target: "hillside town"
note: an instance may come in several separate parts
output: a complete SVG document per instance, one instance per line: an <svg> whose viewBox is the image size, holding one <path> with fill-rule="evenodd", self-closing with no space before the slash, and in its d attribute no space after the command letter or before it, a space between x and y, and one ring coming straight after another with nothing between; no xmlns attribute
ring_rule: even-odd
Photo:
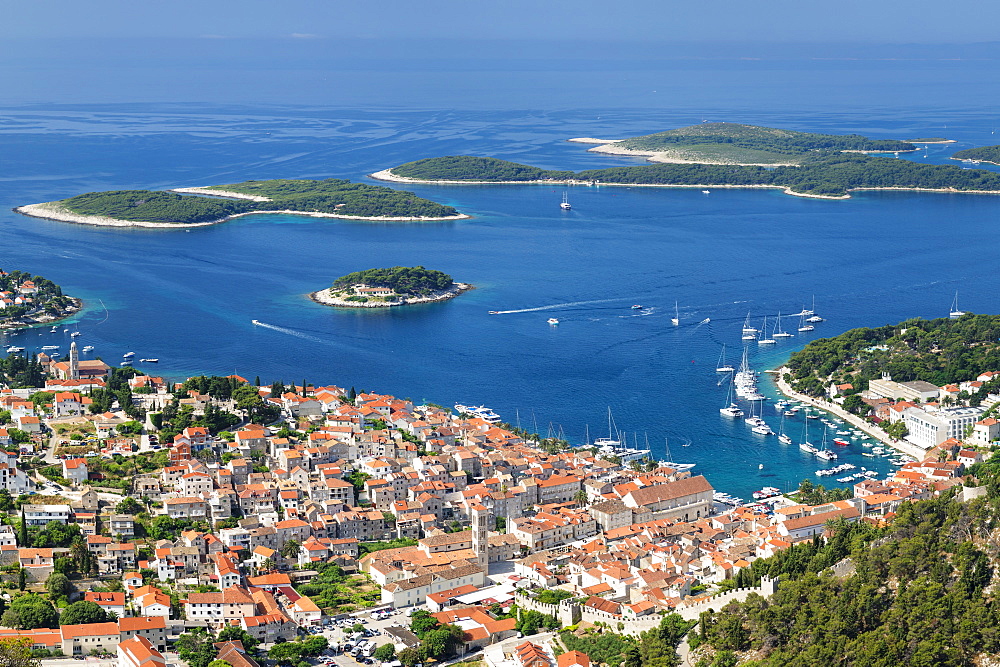
<svg viewBox="0 0 1000 667"><path fill-rule="evenodd" d="M238 376L196 379L209 390L77 358L75 344L67 361L37 356L49 375L44 387L2 389L0 403L9 425L0 429L0 505L9 520L0 529L0 567L14 588L0 637L26 637L40 656L116 654L119 667L165 666L172 650L194 667L218 658L235 667L253 667L255 646L279 664L376 662L404 664L478 654L493 667L589 667L591 658L542 629L636 635L655 628L672 612L689 621L722 596L740 595L731 584L754 562L825 534L831 521L885 523L905 501L930 498L963 483L966 468L983 460L984 446L997 438L996 419L973 420L931 435L924 459L903 466L887 479L859 481L851 498L811 505L777 495L768 502L735 507L719 504L707 477L644 459L624 464L611 452L531 436L491 418L337 386L263 386ZM919 397L923 415L952 415L928 404L932 388L884 381L868 391L889 394L871 408L912 422ZM187 414L190 423L172 434L163 417L167 412ZM459 628L435 650L428 637L441 628ZM79 618L83 603L97 622L64 623L67 614ZM22 610L30 603L48 607L40 622ZM771 594L781 582L765 580L755 592ZM260 402L251 410L235 398L238 391ZM254 423L254 413L277 416L270 424ZM217 640L192 651L192 637ZM962 497L975 497L983 490L965 486ZM832 400L849 389L831 386ZM326 639L307 651L309 637Z"/></svg>

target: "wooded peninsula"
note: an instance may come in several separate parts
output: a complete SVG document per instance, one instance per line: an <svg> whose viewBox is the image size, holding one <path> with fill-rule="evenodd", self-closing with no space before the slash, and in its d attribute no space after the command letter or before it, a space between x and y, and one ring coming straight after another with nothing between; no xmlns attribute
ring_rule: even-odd
<svg viewBox="0 0 1000 667"><path fill-rule="evenodd" d="M82 301L64 294L60 286L47 278L18 270L7 272L0 268L0 329L7 329L52 322L69 316L79 311L82 307Z"/></svg>
<svg viewBox="0 0 1000 667"><path fill-rule="evenodd" d="M931 320L915 319L881 327L852 329L835 337L813 340L802 349L792 354L786 366L791 370L793 388L809 395L820 396L831 383L853 385L852 394L868 389L868 382L887 374L899 382L921 380L939 386L960 382L1000 367L1000 315L966 314L958 319L940 318ZM982 394L1000 386L999 382L983 384Z"/></svg>
<svg viewBox="0 0 1000 667"><path fill-rule="evenodd" d="M987 170L968 169L951 165L932 165L870 154L916 151L911 142L872 139L858 135L827 135L729 123L707 123L613 142L589 149L594 152L647 157L656 164L573 171L546 169L488 157L448 156L414 161L371 175L380 179L401 182L470 183L524 183L682 187L732 187L779 188L792 195L846 200L852 190L917 190L951 192L1000 193L1000 174Z"/></svg>
<svg viewBox="0 0 1000 667"><path fill-rule="evenodd" d="M406 221L443 220L467 218L453 208L417 196L413 193L374 185L354 183L343 179L307 180L274 179L194 188L181 188L174 192L139 190L126 190L88 193L58 201L18 207L15 211L31 216L85 224L116 226L144 226L177 227L216 224L238 216L259 213L280 213L365 220Z"/></svg>
<svg viewBox="0 0 1000 667"><path fill-rule="evenodd" d="M990 146L976 147L959 151L952 155L952 159L961 160L968 160L996 164L1000 164L1000 145L994 145Z"/></svg>

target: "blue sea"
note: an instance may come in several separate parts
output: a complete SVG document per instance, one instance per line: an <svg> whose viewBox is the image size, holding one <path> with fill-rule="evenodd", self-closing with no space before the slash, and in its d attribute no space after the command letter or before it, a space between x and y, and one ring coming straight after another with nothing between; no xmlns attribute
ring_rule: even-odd
<svg viewBox="0 0 1000 667"><path fill-rule="evenodd" d="M343 178L374 182L365 175L413 159L452 154L486 155L551 168L579 169L641 163L635 159L596 155L570 137L620 138L712 120L901 139L941 135L956 140L904 158L941 164L960 148L997 143L998 68L981 61L829 61L789 56L782 60L667 61L509 69L473 60L460 69L433 61L402 70L389 61L358 63L318 73L308 68L266 72L264 95L245 90L246 68L195 73L158 62L157 76L175 75L168 94L144 76L130 82L120 70L105 83L49 72L48 86L24 73L0 111L2 269L23 269L50 278L88 304L68 329L112 363L127 351L161 360L147 370L167 377L238 373L252 380L331 383L442 404L486 404L513 424L578 442L608 435L608 410L631 444L650 445L657 456L693 463L718 489L745 497L765 484L785 488L813 476L819 461L718 415L728 389L715 371L724 344L729 363L739 363L741 326L749 311L753 323L814 306L826 321L769 349L749 348L751 366L771 370L808 341L858 327L946 315L957 290L962 310L1000 313L998 197L931 193L857 193L848 201L805 200L770 190L570 188L571 212L560 211L562 189L540 186L423 186L410 189L475 217L448 223L368 223L265 215L187 231L94 228L25 218L10 208L96 190L192 186L271 178ZM350 271L391 265L425 265L476 285L476 290L445 303L382 311L341 311L314 304L304 296ZM69 346L69 332L42 329L4 336L4 344ZM889 464L840 447L841 460L885 472ZM797 441L803 420L796 416L785 427ZM777 428L773 399L764 408L765 418ZM681 326L670 325L677 302ZM795 334L797 317L782 321Z"/></svg>

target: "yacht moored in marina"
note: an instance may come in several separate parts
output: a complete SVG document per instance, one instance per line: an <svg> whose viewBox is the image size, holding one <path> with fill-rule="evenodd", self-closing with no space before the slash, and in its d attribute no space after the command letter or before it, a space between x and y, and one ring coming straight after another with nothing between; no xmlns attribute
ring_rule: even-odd
<svg viewBox="0 0 1000 667"><path fill-rule="evenodd" d="M460 414L468 414L481 419L489 423L498 423L502 421L501 417L491 409L484 406L468 406L460 404L455 404L455 410Z"/></svg>

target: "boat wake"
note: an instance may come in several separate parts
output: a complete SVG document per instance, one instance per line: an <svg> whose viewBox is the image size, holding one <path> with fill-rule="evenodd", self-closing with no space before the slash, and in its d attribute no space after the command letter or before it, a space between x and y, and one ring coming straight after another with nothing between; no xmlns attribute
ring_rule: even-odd
<svg viewBox="0 0 1000 667"><path fill-rule="evenodd" d="M511 314L542 311L584 305L625 301L629 299L627 298L617 298L596 300L572 302L520 309L499 311L490 311L491 314L499 315L502 314Z"/></svg>
<svg viewBox="0 0 1000 667"><path fill-rule="evenodd" d="M254 320L253 323L255 326L272 330L319 343L329 343L329 342L318 337L288 328L278 326Z"/></svg>

